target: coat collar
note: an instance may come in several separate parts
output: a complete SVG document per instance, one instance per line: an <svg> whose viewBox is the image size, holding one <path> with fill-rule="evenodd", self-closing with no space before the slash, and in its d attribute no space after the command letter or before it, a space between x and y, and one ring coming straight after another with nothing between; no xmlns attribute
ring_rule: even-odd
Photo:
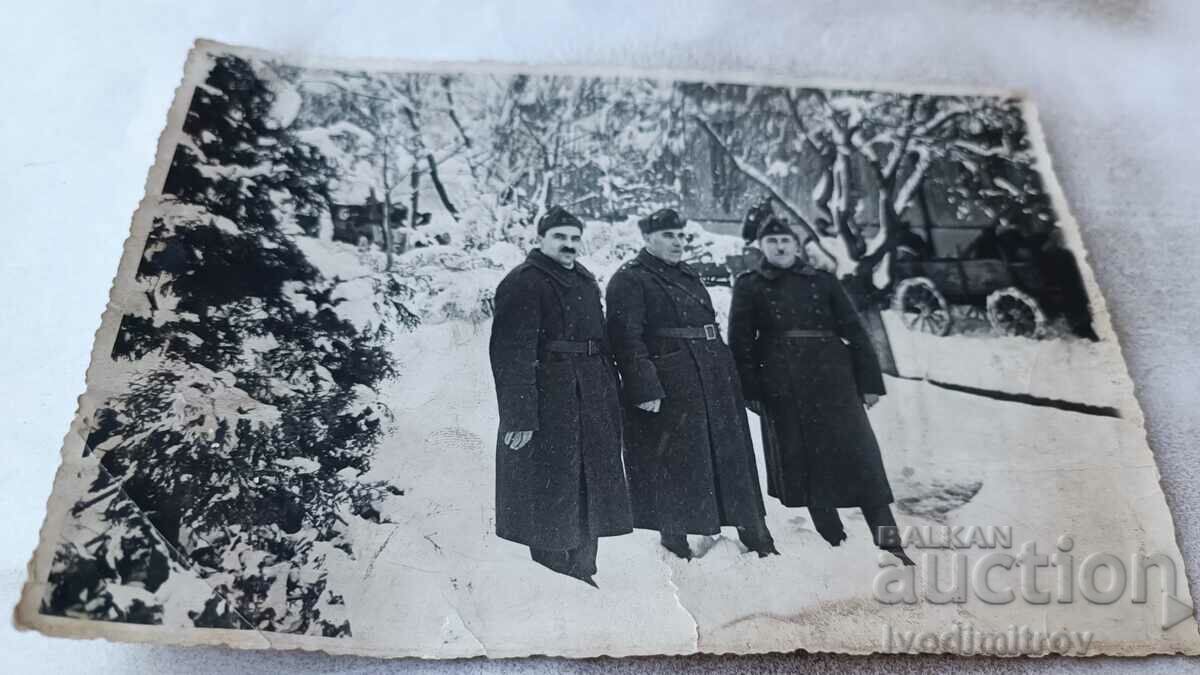
<svg viewBox="0 0 1200 675"><path fill-rule="evenodd" d="M788 268L781 268L771 264L764 257L759 262L755 271L762 276L773 281L788 273L804 276L811 276L816 274L816 270L806 262L798 257L793 265Z"/></svg>
<svg viewBox="0 0 1200 675"><path fill-rule="evenodd" d="M567 269L548 257L539 250L535 249L527 255L527 262L542 271L558 283L567 286L572 286L581 278L595 282L595 278L590 271L577 261L572 269Z"/></svg>
<svg viewBox="0 0 1200 675"><path fill-rule="evenodd" d="M660 272L669 272L673 270L691 277L699 278L698 273L693 270L687 263L681 262L671 265L650 253L647 249L643 248L635 258L638 262Z"/></svg>
<svg viewBox="0 0 1200 675"><path fill-rule="evenodd" d="M681 262L674 265L667 264L643 249L634 260L638 263L646 267L648 272L656 277L663 283L674 287L683 293L715 316L715 311L712 305L711 298L698 274L687 265ZM696 291L697 286L702 290L698 294Z"/></svg>

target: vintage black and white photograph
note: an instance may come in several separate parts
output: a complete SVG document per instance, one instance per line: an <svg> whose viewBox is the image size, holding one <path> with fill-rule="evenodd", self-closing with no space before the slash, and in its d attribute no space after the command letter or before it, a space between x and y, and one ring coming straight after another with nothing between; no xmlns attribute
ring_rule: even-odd
<svg viewBox="0 0 1200 675"><path fill-rule="evenodd" d="M919 636L971 621L973 630L1040 634L1026 653L1197 653L1200 641L1193 618L1165 627L1160 593L1191 601L1179 551L1124 362L1074 221L1054 176L1033 103L1015 92L796 82L749 75L479 65L325 62L200 41L191 55L112 292L17 621L52 635L420 657L879 651L881 635L930 652Z"/></svg>

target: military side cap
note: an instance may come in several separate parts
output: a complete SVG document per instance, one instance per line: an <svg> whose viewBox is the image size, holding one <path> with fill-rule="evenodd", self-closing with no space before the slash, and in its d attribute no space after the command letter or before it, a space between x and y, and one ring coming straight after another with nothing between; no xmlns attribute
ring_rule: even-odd
<svg viewBox="0 0 1200 675"><path fill-rule="evenodd" d="M758 228L757 239L761 239L766 236L773 235L788 235L796 237L795 233L789 225L779 218L774 216L770 216L763 221Z"/></svg>
<svg viewBox="0 0 1200 675"><path fill-rule="evenodd" d="M686 222L674 209L665 208L657 211L639 220L638 223L640 229L643 234L649 234L665 230L684 229Z"/></svg>
<svg viewBox="0 0 1200 675"><path fill-rule="evenodd" d="M765 200L749 208L743 220L741 233L743 240L748 243L756 240L758 231L765 220L774 216L770 200Z"/></svg>
<svg viewBox="0 0 1200 675"><path fill-rule="evenodd" d="M537 224L537 234L542 237L548 231L553 228L566 226L575 227L582 231L585 228L583 222L564 208L560 206L553 206L542 215Z"/></svg>

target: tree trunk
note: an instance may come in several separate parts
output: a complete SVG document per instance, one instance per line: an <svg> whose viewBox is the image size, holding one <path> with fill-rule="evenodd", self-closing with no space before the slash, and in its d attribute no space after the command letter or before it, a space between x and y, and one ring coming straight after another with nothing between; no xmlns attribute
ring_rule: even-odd
<svg viewBox="0 0 1200 675"><path fill-rule="evenodd" d="M418 223L419 191L420 185L420 172L418 166L414 163L410 176L411 197L410 208L410 227L415 233Z"/></svg>
<svg viewBox="0 0 1200 675"><path fill-rule="evenodd" d="M834 208L830 209L836 231L841 238L850 257L855 260L860 259L865 252L865 245L862 238L851 226L850 202L851 186L849 161L847 153L839 151L835 159L833 169L834 184L832 201Z"/></svg>
<svg viewBox="0 0 1200 675"><path fill-rule="evenodd" d="M546 212L553 203L553 192L554 172L549 169L544 170L533 199L534 212L532 222L535 226L542 214Z"/></svg>
<svg viewBox="0 0 1200 675"><path fill-rule="evenodd" d="M554 203L554 195L556 183L559 178L557 170L562 141L561 126L560 122L559 129L559 133L556 133L555 143L552 162L547 168L548 171L547 186L543 208L548 210Z"/></svg>
<svg viewBox="0 0 1200 675"><path fill-rule="evenodd" d="M923 183L917 190L917 197L921 210L924 223L923 227L926 240L927 250L930 257L936 257L933 233L935 224L932 221L932 213L928 201L925 185Z"/></svg>
<svg viewBox="0 0 1200 675"><path fill-rule="evenodd" d="M875 174L879 181L878 195L879 215L879 226L884 237L879 247L865 256L865 244L862 239L858 240L862 246L852 275L843 280L843 284L857 309L874 348L882 371L891 375L898 374L895 359L879 308L881 297L880 291L875 287L873 278L875 270L897 243L896 228L896 219L891 203L892 181L880 173Z"/></svg>
<svg viewBox="0 0 1200 675"><path fill-rule="evenodd" d="M472 140L468 135L456 112L454 100L451 92L449 75L441 77L441 83L443 87L447 104L448 115L455 127L467 148L472 148Z"/></svg>
<svg viewBox="0 0 1200 675"><path fill-rule="evenodd" d="M440 199L443 205L455 221L459 220L459 213L456 207L451 201L447 192L439 176L436 161L432 153L426 156L427 163L430 171L431 180Z"/></svg>
<svg viewBox="0 0 1200 675"><path fill-rule="evenodd" d="M854 274L869 283L876 267L895 247L899 241L898 232L898 217L894 210L892 201L893 181L885 178L880 181L878 192L878 205L879 225L883 238L879 246L869 254L862 256L855 268Z"/></svg>
<svg viewBox="0 0 1200 675"><path fill-rule="evenodd" d="M391 203L390 197L391 185L388 177L389 165L388 156L385 150L383 161L383 193L382 214L382 235L386 258L385 271L391 272L394 261L394 247L393 236L390 219Z"/></svg>

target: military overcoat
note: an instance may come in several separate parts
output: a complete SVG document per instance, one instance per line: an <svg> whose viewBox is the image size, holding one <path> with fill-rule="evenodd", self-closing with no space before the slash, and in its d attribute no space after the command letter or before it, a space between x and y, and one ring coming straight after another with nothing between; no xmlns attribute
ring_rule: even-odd
<svg viewBox="0 0 1200 675"><path fill-rule="evenodd" d="M715 326L716 316L710 296L696 272L683 263L670 265L643 250L614 274L606 288L608 334L621 376L626 430L625 458L636 527L674 533L717 534L722 526L756 526L762 523L764 509L748 422L732 355ZM661 329L701 329L711 325L711 340L655 336ZM641 410L635 404L662 399L658 413Z"/></svg>
<svg viewBox="0 0 1200 675"><path fill-rule="evenodd" d="M489 350L496 387L500 420L496 448L496 533L503 538L538 548L567 549L578 547L593 536L614 536L631 531L631 511L621 455L622 431L617 376L605 335L600 288L593 275L578 262L570 271L536 250L504 278L495 292L495 309ZM531 442L515 451L503 443L506 432L534 430ZM593 346L577 353L549 350L552 341Z"/></svg>
<svg viewBox="0 0 1200 675"><path fill-rule="evenodd" d="M881 452L862 402L863 394L885 394L884 383L873 347L848 296L832 274L817 270L800 261L785 270L763 261L755 268L736 277L730 315L730 346L734 353L746 399L761 401L766 409L761 419L769 495L778 498L785 506L846 507L880 505L894 501L881 456Z"/></svg>

